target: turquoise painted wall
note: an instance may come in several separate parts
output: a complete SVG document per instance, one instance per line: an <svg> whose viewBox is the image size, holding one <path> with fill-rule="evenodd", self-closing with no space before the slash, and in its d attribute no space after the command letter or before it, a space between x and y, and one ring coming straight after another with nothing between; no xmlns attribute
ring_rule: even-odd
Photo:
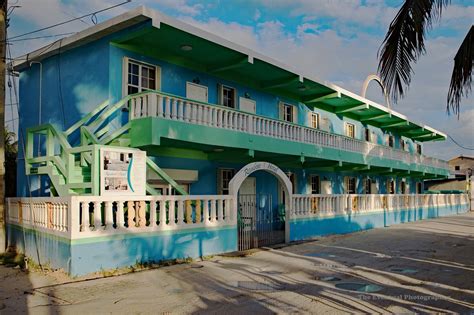
<svg viewBox="0 0 474 315"><path fill-rule="evenodd" d="M445 216L454 215L470 211L468 205L456 205L454 206L436 207L412 209L408 209L388 212L384 211L371 213L359 213L355 212L348 215L341 215L333 217L326 217L306 219L298 219L290 221L290 240L294 241L311 239L317 237L335 234L345 234L375 228L386 227L392 225Z"/></svg>
<svg viewBox="0 0 474 315"><path fill-rule="evenodd" d="M19 252L23 253L37 263L57 269L62 269L72 275L76 276L103 270L132 266L137 263L150 262L159 262L165 260L196 258L237 250L237 234L236 225L222 228L192 229L187 231L171 232L173 231L143 233L132 235L125 234L72 241L61 239L51 234L35 232L31 230L23 230L15 225L7 225L7 230L9 234L9 246L15 246Z"/></svg>

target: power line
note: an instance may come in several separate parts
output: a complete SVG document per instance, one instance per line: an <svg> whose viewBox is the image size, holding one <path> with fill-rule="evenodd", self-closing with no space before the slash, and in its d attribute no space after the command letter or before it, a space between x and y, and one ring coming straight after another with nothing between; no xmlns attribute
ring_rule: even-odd
<svg viewBox="0 0 474 315"><path fill-rule="evenodd" d="M466 150L473 150L474 152L474 148L472 148L466 147L458 143L454 138L449 135L447 136L458 146Z"/></svg>
<svg viewBox="0 0 474 315"><path fill-rule="evenodd" d="M18 35L8 38L8 40L10 40L28 35L39 32L59 26L78 20L80 20L86 17L95 15L102 12L118 7L131 2L131 0L126 0L126 1L94 12L86 14L82 16L68 20L45 27L32 31Z"/></svg>
<svg viewBox="0 0 474 315"><path fill-rule="evenodd" d="M8 43L21 41L32 40L40 39L44 38L48 38L61 36L65 36L77 33L75 32L67 32L69 33L65 33L50 35L40 36L36 37L32 37L20 39L7 40Z"/></svg>

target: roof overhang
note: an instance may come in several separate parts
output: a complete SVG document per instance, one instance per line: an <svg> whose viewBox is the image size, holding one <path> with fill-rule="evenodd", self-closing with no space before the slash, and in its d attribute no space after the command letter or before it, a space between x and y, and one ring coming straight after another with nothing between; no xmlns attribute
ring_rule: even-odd
<svg viewBox="0 0 474 315"><path fill-rule="evenodd" d="M57 54L94 41L110 35L112 44L130 50L202 72L206 72L230 81L305 103L310 108L315 107L362 121L363 123L376 126L388 131L392 131L417 141L445 140L447 135L425 125L409 121L407 117L395 111L346 90L334 84L317 79L313 75L295 69L278 61L188 24L142 6L37 50L19 58L11 64L15 70L21 71L28 67L31 61L44 59ZM192 51L182 49L183 45L192 46ZM119 34L120 30L131 28L129 32Z"/></svg>

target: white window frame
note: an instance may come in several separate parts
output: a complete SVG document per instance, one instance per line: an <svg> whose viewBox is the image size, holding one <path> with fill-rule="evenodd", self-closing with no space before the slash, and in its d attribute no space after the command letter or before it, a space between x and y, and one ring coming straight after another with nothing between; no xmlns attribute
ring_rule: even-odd
<svg viewBox="0 0 474 315"><path fill-rule="evenodd" d="M279 119L284 121L287 122L296 124L298 120L298 115L297 106L294 105L289 103L283 102L279 102ZM291 121L286 119L286 108L290 108L291 110Z"/></svg>
<svg viewBox="0 0 474 315"><path fill-rule="evenodd" d="M368 142L372 142L372 134L371 130L367 127L365 127L364 132L364 140ZM368 140L367 138L368 135Z"/></svg>
<svg viewBox="0 0 474 315"><path fill-rule="evenodd" d="M393 148L395 147L395 137L393 135L389 134L387 134L387 146Z"/></svg>
<svg viewBox="0 0 474 315"><path fill-rule="evenodd" d="M355 139L356 137L356 128L355 124L347 122L345 122L345 134L347 137ZM349 130L351 126L353 130L353 136L349 135Z"/></svg>
<svg viewBox="0 0 474 315"><path fill-rule="evenodd" d="M188 98L188 99L200 102L208 103L208 88L207 86L195 83L194 82L186 81L186 98ZM203 102L203 100L196 100L189 97L189 94L188 89L193 86L205 89L206 93L206 98Z"/></svg>
<svg viewBox="0 0 474 315"><path fill-rule="evenodd" d="M402 180L400 183L400 194L406 194L407 192L407 184L405 180Z"/></svg>
<svg viewBox="0 0 474 315"><path fill-rule="evenodd" d="M320 129L320 117L319 113L313 112L311 112L310 115L310 127L316 129Z"/></svg>
<svg viewBox="0 0 474 315"><path fill-rule="evenodd" d="M319 175L310 175L310 179L309 183L310 189L311 194L321 194L321 180ZM317 188L317 192L314 192L314 187L313 185L315 184L314 180L316 180L316 184L318 189Z"/></svg>
<svg viewBox="0 0 474 315"><path fill-rule="evenodd" d="M387 189L387 194L396 194L396 181L393 179L389 179L388 178L386 186L387 184L386 191ZM393 190L392 187L392 183L393 185Z"/></svg>
<svg viewBox="0 0 474 315"><path fill-rule="evenodd" d="M142 92L143 88L141 86L141 78L142 66L153 68L155 68L155 90L161 91L161 67L156 65L141 61L127 57L123 57L122 74L122 97L128 96L128 66L130 62L134 63L139 65L139 87L138 85L139 92ZM145 91L150 89L144 89Z"/></svg>
<svg viewBox="0 0 474 315"><path fill-rule="evenodd" d="M345 178L344 185L346 195L347 194L356 194L357 192L357 178L353 176L346 176ZM350 183L352 179L354 182L354 187L353 192L350 192Z"/></svg>
<svg viewBox="0 0 474 315"><path fill-rule="evenodd" d="M236 109L238 108L238 104L237 89L231 86L223 84L219 84L218 92L219 92L218 98L219 104L219 105L234 109ZM227 89L232 90L234 103L232 107L230 106L224 105L224 89Z"/></svg>
<svg viewBox="0 0 474 315"><path fill-rule="evenodd" d="M422 154L422 147L420 143L415 143L415 152L420 155Z"/></svg>
<svg viewBox="0 0 474 315"><path fill-rule="evenodd" d="M218 193L222 195L228 195L229 193L229 189L228 185L231 179L232 179L236 172L236 170L231 168L222 168L218 169L218 177L219 175L218 182ZM224 181L224 174L226 173L231 174L230 178L226 179L226 181ZM227 180L227 187L223 187L225 186L224 184Z"/></svg>
<svg viewBox="0 0 474 315"><path fill-rule="evenodd" d="M364 178L363 180L363 184L364 194L371 194L372 192L371 193L372 186L372 182L373 182L371 178Z"/></svg>

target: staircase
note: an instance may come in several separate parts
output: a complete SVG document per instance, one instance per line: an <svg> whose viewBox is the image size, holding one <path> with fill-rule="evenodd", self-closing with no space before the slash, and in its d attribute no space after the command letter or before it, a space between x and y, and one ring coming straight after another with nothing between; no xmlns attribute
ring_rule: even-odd
<svg viewBox="0 0 474 315"><path fill-rule="evenodd" d="M64 131L60 131L51 124L47 124L27 129L27 136L25 157L26 175L48 175L51 185L51 195L56 196L81 195L100 195L100 189L99 185L100 179L99 152L100 148L105 146L124 147L129 147L130 141L128 132L130 128L129 122L122 124L122 108L127 104L132 96L128 96L111 106L107 100L91 112ZM152 160L147 156L147 169L158 175L178 192L183 195L188 194ZM79 145L71 146L69 139L73 135L79 135ZM158 195L159 193L147 184L147 193L151 195ZM35 153L32 148L42 148ZM46 139L41 143L37 143L40 139Z"/></svg>

